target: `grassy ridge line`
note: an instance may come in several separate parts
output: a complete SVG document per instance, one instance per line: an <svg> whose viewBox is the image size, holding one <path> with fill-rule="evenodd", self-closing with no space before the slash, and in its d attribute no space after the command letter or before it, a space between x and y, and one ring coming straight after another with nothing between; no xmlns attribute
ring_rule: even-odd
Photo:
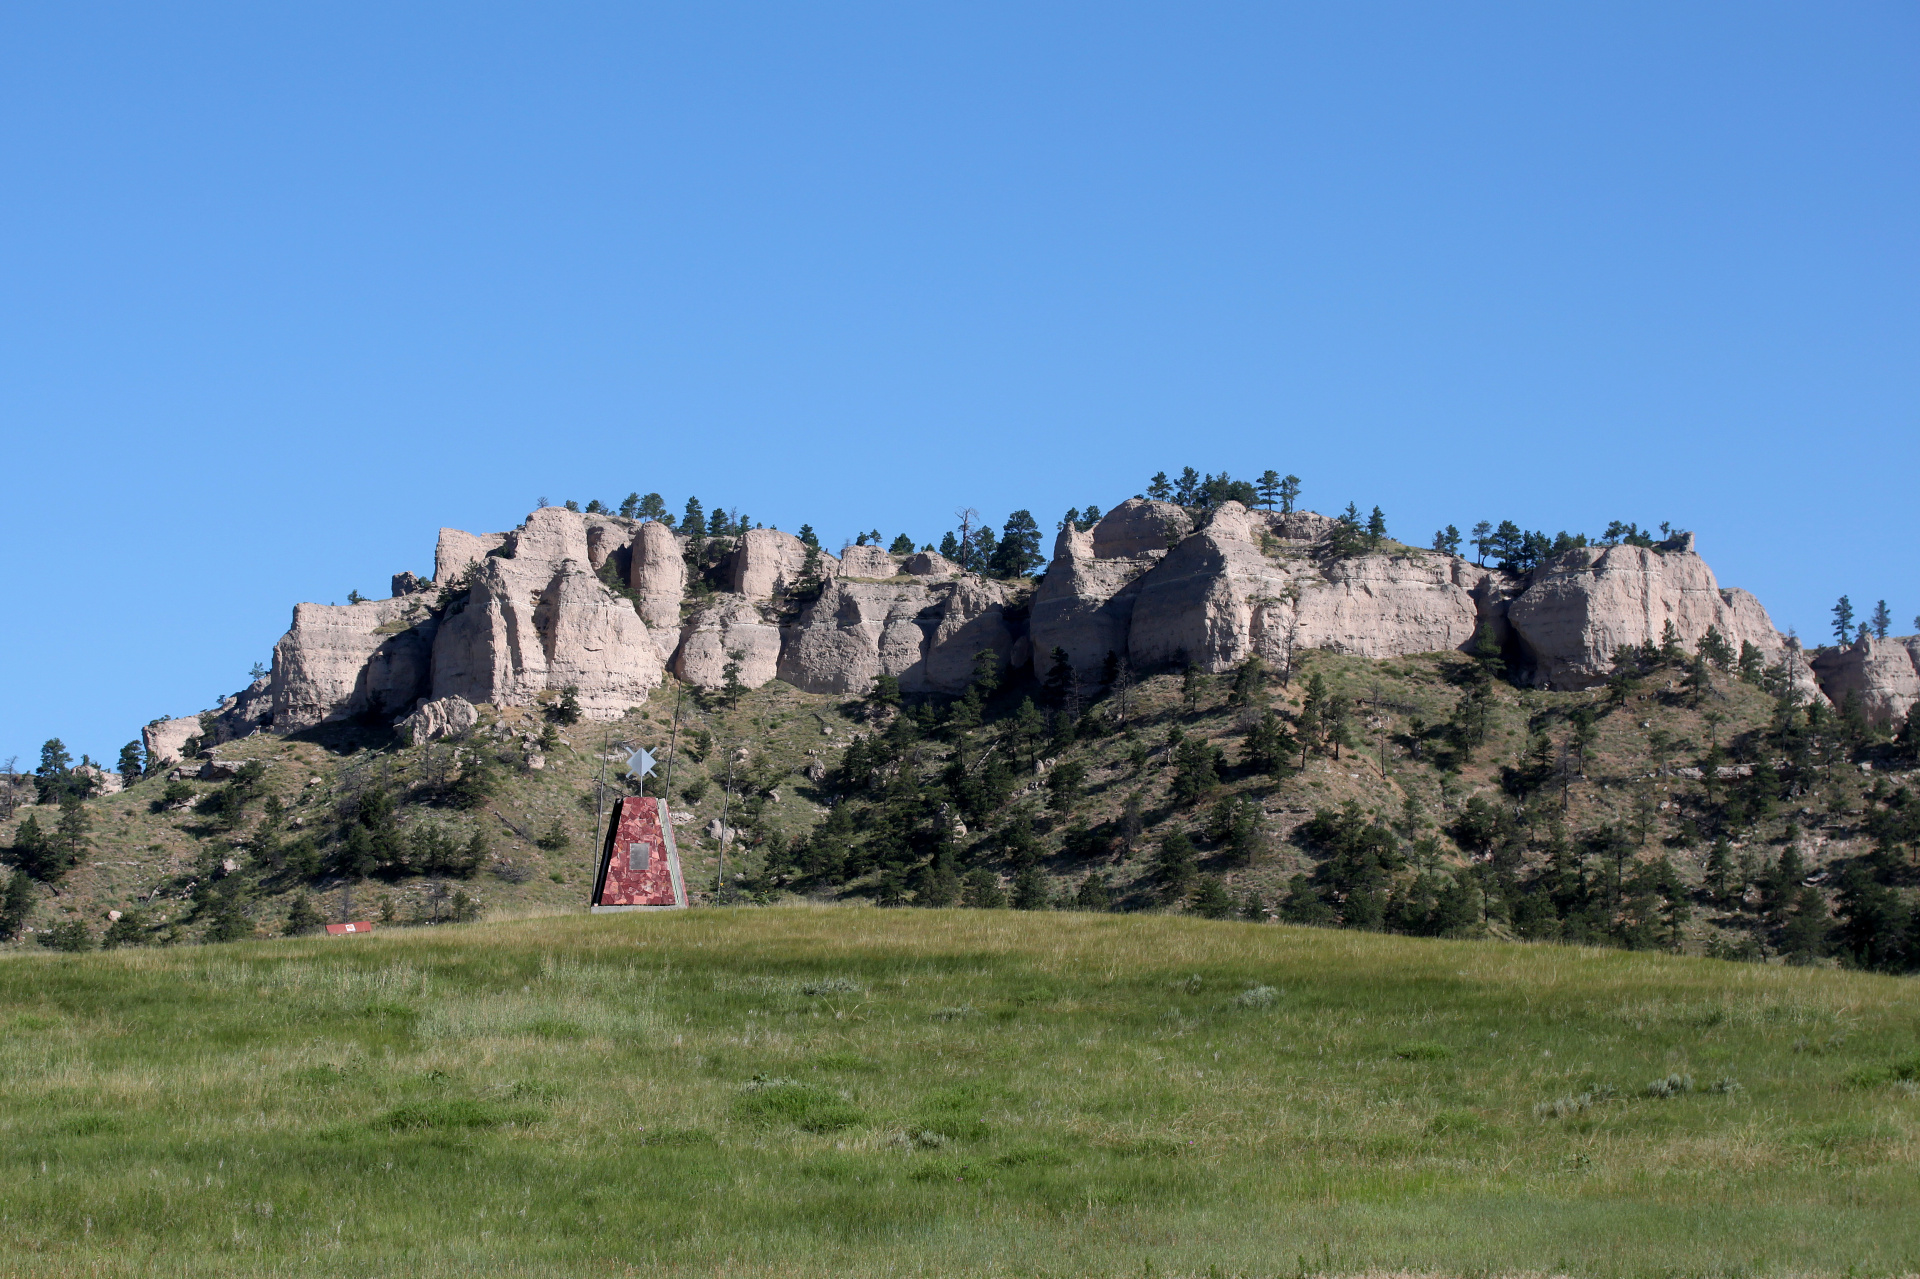
<svg viewBox="0 0 1920 1279"><path fill-rule="evenodd" d="M1914 1160L1920 1152L1920 1101L1889 1066L1914 1059L1919 1018L1910 982L1864 974L1725 963L1622 951L1401 938L1156 916L785 908L535 919L393 934L62 957L27 953L0 964L0 1250L13 1274L395 1273L856 1275L1444 1273L1739 1274L1909 1273L1920 1259ZM1646 1083L1691 1074L1693 1092L1657 1099Z"/></svg>

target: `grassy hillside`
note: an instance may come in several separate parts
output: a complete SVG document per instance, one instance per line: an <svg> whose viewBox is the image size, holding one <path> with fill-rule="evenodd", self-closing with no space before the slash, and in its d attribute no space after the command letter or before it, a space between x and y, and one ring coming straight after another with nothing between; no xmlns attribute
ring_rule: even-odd
<svg viewBox="0 0 1920 1279"><path fill-rule="evenodd" d="M1331 1274L1374 1270L1601 1275L1911 1274L1919 1265L1920 1014L1910 981L1875 975L1585 948L1433 940L1165 916L796 908L533 919L320 939L1 958L0 1249L12 1274L806 1275Z"/></svg>
<svg viewBox="0 0 1920 1279"><path fill-rule="evenodd" d="M994 903L1243 915L1429 935L1554 939L1805 963L1851 962L1900 971L1920 962L1920 915L1913 908L1920 802L1911 783L1914 746L1840 713L1784 703L1766 681L1650 653L1642 670L1607 689L1561 693L1510 686L1461 653L1374 661L1311 651L1288 681L1159 673L1077 704L1030 678L961 699L857 699L804 694L778 681L733 701L684 696L672 799L695 900L716 897L719 843L704 833L723 815L736 830L719 899L767 904L808 899L927 905ZM603 772L608 796L628 789L604 754L642 744L666 754L674 700L668 688L616 725L554 725L551 706L486 710L481 730L461 743L405 748L385 732L335 726L289 739L263 735L219 747L222 757L265 765L257 784L188 783L198 808L166 807L163 777L86 804L91 824L73 868L34 887L22 940L101 941L109 909L135 914L111 939L131 945L279 933L297 902L399 925L580 907L590 886ZM372 806L385 842L356 867L351 838ZM462 789L479 764L491 781L484 794ZM531 742L545 733L544 767L530 768ZM18 821L0 824L0 844L18 842ZM22 808L51 830L56 809Z"/></svg>

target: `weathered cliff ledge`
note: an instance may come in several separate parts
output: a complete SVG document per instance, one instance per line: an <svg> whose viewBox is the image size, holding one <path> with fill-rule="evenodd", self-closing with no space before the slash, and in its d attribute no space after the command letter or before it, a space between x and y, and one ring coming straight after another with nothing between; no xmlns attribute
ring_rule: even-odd
<svg viewBox="0 0 1920 1279"><path fill-rule="evenodd" d="M1219 673L1257 654L1274 663L1310 647L1377 658L1474 647L1486 635L1499 644L1518 679L1553 688L1585 688L1606 679L1621 646L1658 644L1673 634L1690 649L1713 628L1736 654L1748 646L1770 665L1783 663L1808 697L1856 695L1873 719L1899 718L1920 698L1920 640L1873 640L1804 658L1790 647L1753 595L1721 587L1686 533L1658 546L1577 547L1521 577L1478 566L1459 556L1389 544L1358 552L1333 519L1310 512L1269 513L1228 502L1204 517L1170 503L1131 499L1085 530L1066 527L1039 582L986 579L934 553L893 556L875 546L851 546L836 558L778 530L749 530L698 578L688 567L685 537L660 524L546 506L503 534L440 530L433 581L397 574L392 598L343 605L297 604L268 676L201 717L155 721L145 736L155 758L179 757L197 736L204 744L268 728L282 733L350 719L393 724L433 701L517 706L570 687L588 718L611 720L645 701L669 671L703 689L781 679L811 692L861 694L889 675L907 692L960 693L987 651L1003 668L1047 675L1062 654L1081 685L1095 685L1124 663L1138 670L1187 661Z"/></svg>

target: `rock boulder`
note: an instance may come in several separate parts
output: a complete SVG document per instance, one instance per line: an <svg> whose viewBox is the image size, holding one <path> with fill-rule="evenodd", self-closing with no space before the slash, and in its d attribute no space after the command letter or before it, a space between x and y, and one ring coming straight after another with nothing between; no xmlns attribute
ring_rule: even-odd
<svg viewBox="0 0 1920 1279"><path fill-rule="evenodd" d="M838 572L840 576L860 579L885 580L898 575L901 571L898 559L876 545L858 545L844 548Z"/></svg>
<svg viewBox="0 0 1920 1279"><path fill-rule="evenodd" d="M925 551L915 553L906 557L901 567L904 573L916 576L932 576L941 577L958 575L962 570L958 564L935 552Z"/></svg>
<svg viewBox="0 0 1920 1279"><path fill-rule="evenodd" d="M1843 703L1849 694L1857 696L1869 721L1883 725L1902 723L1911 707L1920 701L1920 670L1916 666L1915 650L1920 648L1920 639L1879 639L1871 636L1854 644L1823 650L1812 657L1810 665L1822 691L1836 706Z"/></svg>
<svg viewBox="0 0 1920 1279"><path fill-rule="evenodd" d="M204 732L201 722L197 717L155 720L141 730L142 743L151 768L182 760L187 757L186 745L190 739L202 737Z"/></svg>
<svg viewBox="0 0 1920 1279"><path fill-rule="evenodd" d="M457 696L425 702L395 725L402 739L412 745L448 737L462 737L478 724L478 709L471 703Z"/></svg>

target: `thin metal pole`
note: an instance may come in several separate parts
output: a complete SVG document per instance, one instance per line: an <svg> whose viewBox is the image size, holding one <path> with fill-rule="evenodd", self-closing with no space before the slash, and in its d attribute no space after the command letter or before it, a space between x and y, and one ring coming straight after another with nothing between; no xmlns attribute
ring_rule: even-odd
<svg viewBox="0 0 1920 1279"><path fill-rule="evenodd" d="M610 724L603 734L603 746L599 763L599 772L596 788L596 837L594 847L596 851L601 847L604 834L604 803L606 786L605 782L607 758L610 748Z"/></svg>
<svg viewBox="0 0 1920 1279"><path fill-rule="evenodd" d="M676 701L673 719L665 787L666 794L663 798L670 802L672 792L671 787L674 764L677 757L677 735L682 699L684 692L684 682L676 680Z"/></svg>
<svg viewBox="0 0 1920 1279"><path fill-rule="evenodd" d="M728 765L718 846L716 869L715 894L717 899L722 891L724 883L724 861L725 845L728 834L728 817L730 810L731 786L733 778L734 762L733 753L730 748L728 756Z"/></svg>

